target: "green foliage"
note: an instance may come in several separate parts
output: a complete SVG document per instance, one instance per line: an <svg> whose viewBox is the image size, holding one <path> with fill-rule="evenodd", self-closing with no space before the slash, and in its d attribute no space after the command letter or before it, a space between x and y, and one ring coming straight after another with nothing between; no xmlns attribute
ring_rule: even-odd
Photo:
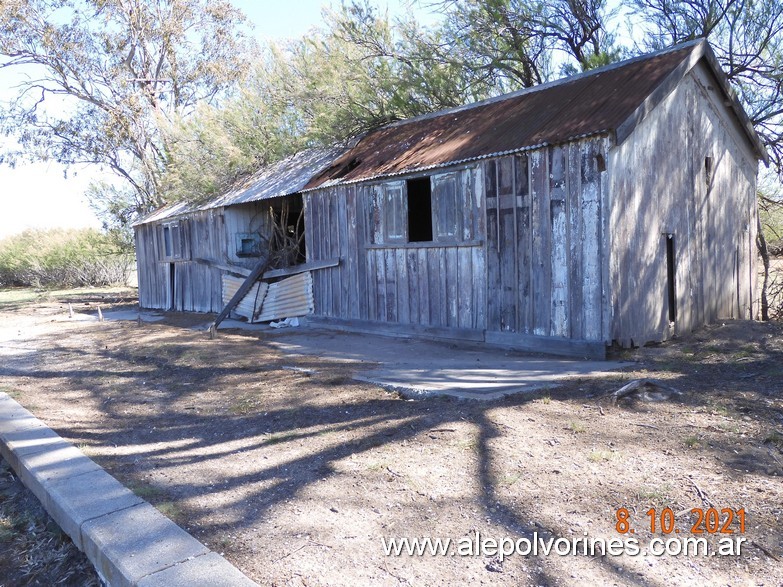
<svg viewBox="0 0 783 587"><path fill-rule="evenodd" d="M456 64L440 61L433 56L430 46L439 42L437 35L408 20L393 24L369 5L355 3L325 14L325 28L312 31L307 37L278 46L270 46L242 89L218 106L202 105L191 116L181 117L164 127L168 153L167 171L161 184L167 201L185 200L200 201L224 191L233 181L263 165L306 147L330 145L356 136L387 123L458 105L488 96L487 92L477 91L467 78L472 72Z"/></svg>
<svg viewBox="0 0 783 587"><path fill-rule="evenodd" d="M133 194L136 214L163 204L157 182L165 166L165 147L159 131L160 122L192 110L198 102L214 100L241 78L252 56L240 29L244 17L225 0L10 0L0 4L0 59L0 67L21 70L15 99L0 109L0 132L13 135L22 150L0 152L0 160L12 161L21 156L35 160L52 159L64 164L91 163L113 172ZM57 101L54 108L49 107L53 98Z"/></svg>
<svg viewBox="0 0 783 587"><path fill-rule="evenodd" d="M100 286L126 283L134 258L118 250L110 237L92 229L74 230L50 230L28 230L20 234L0 241L0 287L19 286L45 287Z"/></svg>

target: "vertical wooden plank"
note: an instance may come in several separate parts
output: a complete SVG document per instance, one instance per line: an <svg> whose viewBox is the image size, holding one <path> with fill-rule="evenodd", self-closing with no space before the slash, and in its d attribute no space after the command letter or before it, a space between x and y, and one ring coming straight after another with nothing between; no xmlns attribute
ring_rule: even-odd
<svg viewBox="0 0 783 587"><path fill-rule="evenodd" d="M500 330L505 331L516 331L517 325L517 257L516 253L517 239L514 215L515 215L514 198L510 196L500 196L501 208L499 212L500 216L500 287L497 293L500 301Z"/></svg>
<svg viewBox="0 0 783 587"><path fill-rule="evenodd" d="M567 207L569 254L569 279L570 283L569 294L569 313L570 337L579 340L584 338L583 325L583 304L582 300L583 290L583 270L582 247L583 238L581 204L580 200L581 190L581 158L580 143L571 143L568 148L567 171Z"/></svg>
<svg viewBox="0 0 783 587"><path fill-rule="evenodd" d="M398 322L398 308L397 304L398 296L398 286L395 249L383 249L383 261L385 265L386 306L386 320L390 322Z"/></svg>
<svg viewBox="0 0 783 587"><path fill-rule="evenodd" d="M383 244L383 195L384 191L382 185L374 185L369 187L371 195L372 208L370 228L371 240L372 244Z"/></svg>
<svg viewBox="0 0 783 587"><path fill-rule="evenodd" d="M419 278L419 323L423 325L431 325L430 310L430 277L428 269L427 248L416 249L416 259L417 271Z"/></svg>
<svg viewBox="0 0 783 587"><path fill-rule="evenodd" d="M600 184L596 156L598 152L594 140L583 143L581 158L582 179L582 219L584 234L582 257L583 261L583 284L584 328L585 340L599 340L601 336L601 309L602 305L601 292L601 273L600 261L601 257Z"/></svg>
<svg viewBox="0 0 783 587"><path fill-rule="evenodd" d="M342 271L342 279L346 282L343 287L347 287L346 301L347 305L347 311L343 316L352 319L359 319L359 279L357 266L360 253L357 243L359 238L356 214L356 185L345 186L345 216L347 228L346 241L346 247L340 264L345 266Z"/></svg>
<svg viewBox="0 0 783 587"><path fill-rule="evenodd" d="M517 320L517 332L528 334L532 332L532 309L530 285L531 265L531 248L532 244L530 224L530 195L529 166L527 154L517 155L515 160L516 175L515 184L517 197L515 211L516 215L517 269L517 278L516 289L518 313Z"/></svg>
<svg viewBox="0 0 783 587"><path fill-rule="evenodd" d="M313 194L314 230L315 237L312 246L314 259L319 260L323 258L324 239L323 230L324 221L323 216L323 190ZM328 301L326 287L325 274L317 270L314 275L314 287L317 286L318 298L316 305L319 315L328 315L327 307Z"/></svg>
<svg viewBox="0 0 783 587"><path fill-rule="evenodd" d="M377 311L376 320L383 321L387 321L388 309L387 303L388 295L388 291L386 283L386 278L385 255L383 249L376 249L373 251L375 258L374 262L375 264L377 289Z"/></svg>
<svg viewBox="0 0 783 587"><path fill-rule="evenodd" d="M339 213L339 203L341 187L334 187L329 190L328 204L329 202L329 225L330 239L329 258L339 257L340 253L342 236L341 225L343 221ZM327 270L331 279L332 311L332 316L337 317L341 317L342 300L342 285L340 282L340 276L339 267L332 267Z"/></svg>
<svg viewBox="0 0 783 587"><path fill-rule="evenodd" d="M461 207L463 211L462 229L462 233L461 237L463 241L473 241L476 237L476 232L477 212L474 204L473 181L473 176L474 172L473 168L466 168L460 172L460 181Z"/></svg>
<svg viewBox="0 0 783 587"><path fill-rule="evenodd" d="M487 302L487 276L485 260L485 248L475 247L471 247L471 266L473 289L473 314L474 320L471 328L482 330L487 329L487 320L486 316Z"/></svg>
<svg viewBox="0 0 783 587"><path fill-rule="evenodd" d="M328 259L331 245L331 235L329 229L328 206L328 188L320 194L319 204L320 206L320 257L323 259ZM328 316L332 316L332 306L331 277L328 270L319 271L322 283L324 315Z"/></svg>
<svg viewBox="0 0 783 587"><path fill-rule="evenodd" d="M349 233L354 231L353 227L349 228L349 221L347 207L347 186L341 186L337 191L337 220L338 226L335 226L335 230L339 231L339 241L336 253L340 260L340 264L333 269L340 291L339 318L350 318L351 305L350 294L350 285L353 281L352 264L348 259L353 257L349 244Z"/></svg>
<svg viewBox="0 0 783 587"><path fill-rule="evenodd" d="M486 329L496 331L501 330L500 306L500 298L498 294L500 287L500 245L498 225L499 213L497 189L497 176L495 159L484 163L484 189L486 196L486 241L485 245L486 257L486 272L487 276L486 285Z"/></svg>
<svg viewBox="0 0 783 587"><path fill-rule="evenodd" d="M367 307L367 314L365 318L369 320L378 320L378 301L379 295L377 269L375 261L375 249L365 249L366 261L366 273Z"/></svg>
<svg viewBox="0 0 783 587"><path fill-rule="evenodd" d="M457 326L461 328L475 328L474 299L474 281L472 267L473 246L469 248L462 248L457 251L458 255L457 260L458 265L457 270L457 286L456 290L458 295L458 322Z"/></svg>
<svg viewBox="0 0 783 587"><path fill-rule="evenodd" d="M438 255L438 250L433 248L425 249L427 260L428 291L429 295L429 324L435 326L442 326L440 308L444 305L442 295L440 284L440 269Z"/></svg>
<svg viewBox="0 0 783 587"><path fill-rule="evenodd" d="M441 253L445 264L446 290L446 296L444 300L447 306L446 322L449 327L457 327L459 323L459 301L460 285L458 277L458 252L457 247L448 247Z"/></svg>
<svg viewBox="0 0 783 587"><path fill-rule="evenodd" d="M608 343L611 343L612 301L610 266L611 236L610 225L610 201L609 176L610 172L608 168L611 143L609 138L603 138L600 142L604 165L604 170L600 172L599 178L600 186L600 198L599 211L601 222L601 290L602 299L601 339Z"/></svg>
<svg viewBox="0 0 783 587"><path fill-rule="evenodd" d="M437 265L436 274L439 278L439 297L438 301L439 317L438 325L442 326L448 326L449 320L449 295L447 277L448 279L448 272L446 264L446 251L443 249L432 249L435 253L437 261Z"/></svg>
<svg viewBox="0 0 783 587"><path fill-rule="evenodd" d="M357 272L358 294L358 314L359 318L366 320L370 319L367 259L368 253L366 247L370 240L369 233L369 225L368 212L371 208L369 200L369 193L366 186L357 186L355 189L355 197L357 232Z"/></svg>
<svg viewBox="0 0 783 587"><path fill-rule="evenodd" d="M408 286L408 311L409 309L408 319L410 323L420 323L419 297L421 288L420 283L421 276L418 271L418 258L416 249L409 249L404 250L406 270L406 275Z"/></svg>
<svg viewBox="0 0 783 587"><path fill-rule="evenodd" d="M551 326L550 335L559 337L565 337L569 336L568 311L568 261L566 203L565 181L566 177L565 162L565 149L559 146L550 148L549 175L549 183L552 238L551 272L552 276L551 305Z"/></svg>
<svg viewBox="0 0 783 587"><path fill-rule="evenodd" d="M395 261L395 267L397 271L397 321L401 323L410 323L410 300L408 282L408 274L405 249L394 249Z"/></svg>
<svg viewBox="0 0 783 587"><path fill-rule="evenodd" d="M532 151L529 155L531 186L532 236L531 291L533 300L533 333L537 335L548 336L550 332L551 268L551 235L550 206L548 188L548 178L547 149Z"/></svg>

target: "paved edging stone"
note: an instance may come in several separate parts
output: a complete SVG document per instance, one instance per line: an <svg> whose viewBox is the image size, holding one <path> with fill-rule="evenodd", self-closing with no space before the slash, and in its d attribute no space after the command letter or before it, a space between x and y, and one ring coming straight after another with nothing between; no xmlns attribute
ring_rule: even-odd
<svg viewBox="0 0 783 587"><path fill-rule="evenodd" d="M103 580L111 587L155 587L162 586L247 587L257 585L218 554L213 552L162 514L158 510L126 488L69 442L63 439L6 393L0 392L0 453L62 529L87 556Z"/></svg>

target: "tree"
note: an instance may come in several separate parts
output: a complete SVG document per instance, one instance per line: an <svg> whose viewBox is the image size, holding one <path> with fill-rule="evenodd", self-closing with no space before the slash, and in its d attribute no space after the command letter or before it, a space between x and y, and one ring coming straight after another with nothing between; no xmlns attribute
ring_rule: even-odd
<svg viewBox="0 0 783 587"><path fill-rule="evenodd" d="M438 40L434 33L423 29L411 19L395 23L366 3L353 3L325 13L325 26L304 38L267 48L242 91L219 105L199 107L193 116L181 117L165 128L169 159L163 185L167 199L207 199L226 189L239 177L302 148L339 143L385 124L477 100L490 95L473 83L473 71L451 63L437 61L428 51Z"/></svg>
<svg viewBox="0 0 783 587"><path fill-rule="evenodd" d="M16 139L21 148L2 153L2 159L10 163L19 158L52 159L67 166L78 163L97 164L115 174L122 181L110 187L94 186L93 195L97 200L126 205L114 217L115 224L165 203L159 184L167 159L167 147L159 130L162 122L193 110L198 103L213 101L228 89L247 71L250 45L240 31L244 17L226 1L194 0L6 0L0 8L0 67L20 72L15 100L0 109L0 130Z"/></svg>
<svg viewBox="0 0 783 587"><path fill-rule="evenodd" d="M439 5L447 12L442 36L446 41L434 49L438 56L467 69L475 69L474 79L479 83L488 85L497 93L534 86L552 78L558 68L563 75L586 70L618 60L622 52L614 46L614 37L606 27L613 14L607 7L607 0L446 0Z"/></svg>

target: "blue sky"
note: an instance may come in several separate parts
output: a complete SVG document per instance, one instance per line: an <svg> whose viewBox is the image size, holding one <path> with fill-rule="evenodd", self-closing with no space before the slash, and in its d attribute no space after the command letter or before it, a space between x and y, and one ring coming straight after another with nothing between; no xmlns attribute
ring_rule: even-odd
<svg viewBox="0 0 783 587"><path fill-rule="evenodd" d="M14 169L0 165L0 239L28 228L61 227L71 228L89 226L99 227L99 223L89 207L83 195L90 181L100 177L99 170L88 167L72 167L67 170L54 162L19 165ZM298 0L294 2L261 0L233 0L234 5L243 10L254 27L253 33L261 40L274 40L300 37L322 22L322 8L331 4L328 0ZM411 10L425 23L433 23L438 17L425 8L417 7L410 8L406 0L378 0L375 5L388 8L392 16ZM0 100L10 97L14 77L10 72L0 70ZM0 141L8 141L6 137L0 137Z"/></svg>

